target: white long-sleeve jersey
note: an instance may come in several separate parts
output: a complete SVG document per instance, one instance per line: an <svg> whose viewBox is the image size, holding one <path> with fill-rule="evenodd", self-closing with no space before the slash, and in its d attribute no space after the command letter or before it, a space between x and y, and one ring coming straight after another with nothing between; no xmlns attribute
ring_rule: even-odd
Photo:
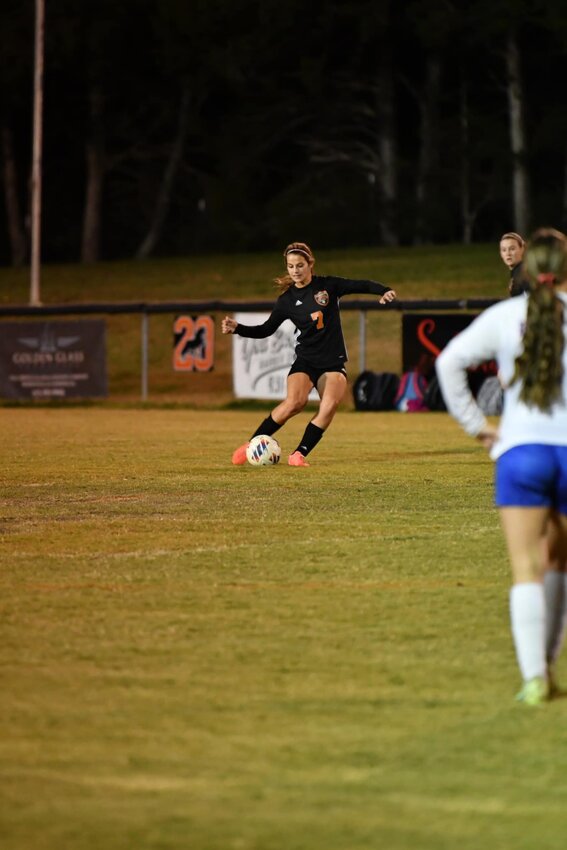
<svg viewBox="0 0 567 850"><path fill-rule="evenodd" d="M519 399L520 381L510 384L515 368L515 359L521 351L528 304L528 297L518 297L501 302L487 309L449 343L437 358L436 368L440 384L449 412L470 436L475 436L486 426L486 418L478 406L468 386L466 369L493 359L497 361L499 377L504 388L504 407L499 426L499 436L490 454L495 459L513 446L536 443L567 446L567 293L558 293L565 305L564 316L565 344L563 354L563 402L554 404L549 414L528 406Z"/></svg>

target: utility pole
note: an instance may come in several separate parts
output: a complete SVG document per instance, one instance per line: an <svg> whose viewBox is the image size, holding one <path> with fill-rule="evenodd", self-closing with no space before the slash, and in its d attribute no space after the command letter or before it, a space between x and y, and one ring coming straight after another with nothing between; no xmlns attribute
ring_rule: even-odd
<svg viewBox="0 0 567 850"><path fill-rule="evenodd" d="M37 306L41 304L40 291L41 249L41 205L42 169L43 104L44 35L45 0L35 0L35 33L33 119L33 151L31 193L31 269L30 292L30 305Z"/></svg>

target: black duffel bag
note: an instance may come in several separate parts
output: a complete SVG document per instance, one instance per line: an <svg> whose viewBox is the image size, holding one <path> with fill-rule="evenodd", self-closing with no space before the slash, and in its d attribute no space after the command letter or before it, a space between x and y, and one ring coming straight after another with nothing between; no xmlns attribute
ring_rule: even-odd
<svg viewBox="0 0 567 850"><path fill-rule="evenodd" d="M441 390L437 376L433 375L425 391L423 401L425 406L431 411L446 411L447 409Z"/></svg>
<svg viewBox="0 0 567 850"><path fill-rule="evenodd" d="M379 373L366 370L358 376L353 386L353 393L355 408L362 411L381 411L394 409L394 402L400 380L399 376L394 373L385 372Z"/></svg>

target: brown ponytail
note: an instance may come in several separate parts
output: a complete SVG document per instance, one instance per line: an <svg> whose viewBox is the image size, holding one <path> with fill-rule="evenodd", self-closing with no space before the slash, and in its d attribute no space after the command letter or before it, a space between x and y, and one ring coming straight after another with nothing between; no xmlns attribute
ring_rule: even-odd
<svg viewBox="0 0 567 850"><path fill-rule="evenodd" d="M530 407L536 407L543 412L549 412L554 403L562 400L564 332L563 327L564 317L563 302L557 297L555 286L567 279L567 237L558 231L544 228L535 232L528 245L524 259L524 267L535 284L529 296L526 323L523 339L523 351L516 359L515 370L512 382L521 381L520 399Z"/></svg>

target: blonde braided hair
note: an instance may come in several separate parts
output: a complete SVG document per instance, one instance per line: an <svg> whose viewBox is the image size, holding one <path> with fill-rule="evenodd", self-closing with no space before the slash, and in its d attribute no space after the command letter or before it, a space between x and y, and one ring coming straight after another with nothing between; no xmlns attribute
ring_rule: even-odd
<svg viewBox="0 0 567 850"><path fill-rule="evenodd" d="M567 280L567 237L559 231L549 228L541 228L534 233L528 245L524 258L524 267L528 275L535 283L529 296L525 331L523 337L523 349L515 362L515 370L512 382L521 381L520 399L530 407L535 407L544 412L549 412L554 403L562 400L564 332L563 328L564 318L563 304L556 294L555 286Z"/></svg>

